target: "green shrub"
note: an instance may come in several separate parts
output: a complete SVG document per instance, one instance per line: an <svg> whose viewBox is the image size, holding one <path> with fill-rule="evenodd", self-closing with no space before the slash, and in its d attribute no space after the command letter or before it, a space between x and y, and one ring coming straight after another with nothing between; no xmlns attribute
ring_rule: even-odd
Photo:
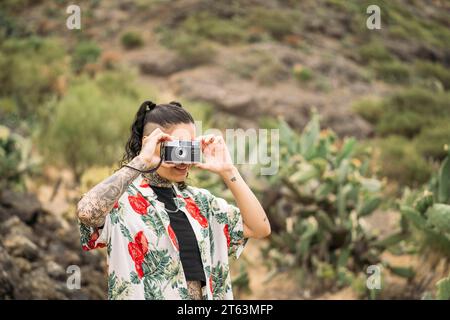
<svg viewBox="0 0 450 320"><path fill-rule="evenodd" d="M449 119L445 119L441 121L436 121L432 126L423 128L419 135L416 136L414 140L414 144L419 153L425 157L439 160L443 160L447 153L444 149L444 145L450 145L450 125Z"/></svg>
<svg viewBox="0 0 450 320"><path fill-rule="evenodd" d="M139 33L131 31L124 33L121 38L121 42L122 46L126 49L134 49L140 47L144 44L142 37Z"/></svg>
<svg viewBox="0 0 450 320"><path fill-rule="evenodd" d="M11 132L11 130L5 126L0 125L0 191L9 188L24 188L24 176L31 171L36 164L31 156L31 145L30 141L16 133Z"/></svg>
<svg viewBox="0 0 450 320"><path fill-rule="evenodd" d="M205 11L203 11L190 16L179 26L178 30L206 39L215 41L224 44L230 44L246 40L246 33L237 21L230 19L223 19L215 16Z"/></svg>
<svg viewBox="0 0 450 320"><path fill-rule="evenodd" d="M427 181L430 177L433 168L430 165L420 154L416 149L414 144L404 137L396 136L389 136L389 137L375 141L375 145L380 149L381 153L380 158L376 158L380 165L381 174L401 185L418 185Z"/></svg>
<svg viewBox="0 0 450 320"><path fill-rule="evenodd" d="M450 93L434 92L420 88L416 88L412 87L401 91L391 96L388 100L388 105L385 107L398 112L409 111L420 113L425 116L430 116L435 115L439 117L446 117L450 116L450 107L448 103L450 97Z"/></svg>
<svg viewBox="0 0 450 320"><path fill-rule="evenodd" d="M279 81L286 79L289 75L288 68L280 61L277 58L265 51L257 50L252 50L241 56L237 57L229 63L227 65L228 70L239 75L243 78L252 79L262 85L272 85Z"/></svg>
<svg viewBox="0 0 450 320"><path fill-rule="evenodd" d="M81 72L84 67L87 64L95 63L100 56L101 50L96 43L83 41L78 44L75 48L72 57L72 61L73 69L77 72Z"/></svg>
<svg viewBox="0 0 450 320"><path fill-rule="evenodd" d="M400 135L411 138L418 134L420 132L421 128L429 124L430 124L430 118L424 117L419 113L410 111L404 111L400 113L397 111L391 110L387 110L383 115L382 121L379 122L376 127L376 130L380 135L385 136L392 134Z"/></svg>
<svg viewBox="0 0 450 320"><path fill-rule="evenodd" d="M293 71L294 77L298 82L303 83L308 82L314 78L314 74L312 70L306 67L296 65L293 67Z"/></svg>
<svg viewBox="0 0 450 320"><path fill-rule="evenodd" d="M84 170L92 166L109 166L117 163L121 158L126 140L129 135L129 128L136 111L142 99L142 95L135 87L134 81L127 74L113 73L105 73L98 77L95 81L82 78L73 84L68 92L60 101L54 101L50 107L53 111L53 115L48 124L43 127L41 131L39 144L48 162L63 165L72 169L78 182Z"/></svg>
<svg viewBox="0 0 450 320"><path fill-rule="evenodd" d="M44 39L36 37L32 37L25 39L18 39L14 38L8 39L0 44L0 99L7 99L9 107L5 108L2 106L2 117L19 117L22 119L31 119L36 117L40 112L40 106L54 95L58 93L55 84L59 78L65 76L67 69L65 61L65 52L61 48L60 43L52 39Z"/></svg>
<svg viewBox="0 0 450 320"><path fill-rule="evenodd" d="M186 64L190 66L195 66L212 61L215 55L215 50L210 43L197 36L192 35L183 31L175 31L167 29L160 29L159 32L161 43L168 48L175 51L179 57Z"/></svg>
<svg viewBox="0 0 450 320"><path fill-rule="evenodd" d="M0 5L0 11L4 11L10 13L16 13L24 10L29 9L30 5L36 4L42 1L22 0L3 0Z"/></svg>
<svg viewBox="0 0 450 320"><path fill-rule="evenodd" d="M412 137L421 132L422 128L433 125L438 119L450 119L450 106L448 102L450 98L450 93L444 92L434 92L420 88L413 87L400 91L385 99L382 103L382 115L376 124L376 132L381 135L398 134L408 137Z"/></svg>
<svg viewBox="0 0 450 320"><path fill-rule="evenodd" d="M245 25L248 27L255 27L260 28L267 32L270 36L276 40L283 40L285 36L287 36L293 33L295 25L298 24L299 19L299 15L288 10L276 9L270 9L258 7L250 11L248 15L245 18Z"/></svg>
<svg viewBox="0 0 450 320"><path fill-rule="evenodd" d="M450 107L448 103L450 96L448 92L434 92L420 88L413 87L397 92L383 100L363 99L353 105L353 110L375 126L375 132L378 137L385 137L377 139L374 143L379 146L382 152L382 156L379 160L382 167L382 173L400 185L405 184L410 185L425 182L431 174L431 164L426 160L441 160L445 155L443 146L450 143Z"/></svg>
<svg viewBox="0 0 450 320"><path fill-rule="evenodd" d="M361 100L360 100L353 104L352 110L361 116L370 123L375 124L379 122L383 115L384 111L383 104L380 100L372 98L366 98Z"/></svg>
<svg viewBox="0 0 450 320"><path fill-rule="evenodd" d="M411 79L411 67L405 64L398 61L387 61L389 62L377 63L373 65L377 78L390 83L396 84L400 84L409 83Z"/></svg>
<svg viewBox="0 0 450 320"><path fill-rule="evenodd" d="M434 80L440 82L445 90L450 89L450 70L439 63L435 63L427 61L417 61L414 66L415 68L415 73L421 78Z"/></svg>
<svg viewBox="0 0 450 320"><path fill-rule="evenodd" d="M381 41L372 41L367 44L361 46L358 49L359 58L360 62L365 64L373 62L383 62L390 61L394 58L392 56L386 48Z"/></svg>

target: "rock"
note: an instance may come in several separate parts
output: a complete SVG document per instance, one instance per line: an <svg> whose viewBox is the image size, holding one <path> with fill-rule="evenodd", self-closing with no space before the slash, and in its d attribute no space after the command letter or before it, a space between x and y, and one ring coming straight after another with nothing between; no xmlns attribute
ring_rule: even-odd
<svg viewBox="0 0 450 320"><path fill-rule="evenodd" d="M137 65L141 73L146 74L161 76L167 76L184 69L188 67L174 52L166 50L160 49L155 49L150 51L150 53L146 53L138 57L133 59L132 64Z"/></svg>
<svg viewBox="0 0 450 320"><path fill-rule="evenodd" d="M171 80L171 84L178 95L179 94L185 96L190 99L195 100L199 100L207 102L224 111L239 115L249 115L251 110L255 110L256 103L251 92L245 89L249 86L239 86L244 83L238 79L234 79L237 81L232 84L227 80L231 77L226 74L222 74L217 70L211 70L208 77L204 77L196 71L188 76L176 76Z"/></svg>
<svg viewBox="0 0 450 320"><path fill-rule="evenodd" d="M36 239L35 240L33 229L21 221L17 216L13 216L4 222L0 224L0 236L4 236L12 234L21 236L26 237L32 241L34 242Z"/></svg>
<svg viewBox="0 0 450 320"><path fill-rule="evenodd" d="M18 199L22 199L26 203L33 198L22 194L13 194L13 192L4 192L0 198L0 214L2 214L0 226L0 300L7 299L105 299L107 291L106 271L106 258L102 252L85 252L81 249L77 223L74 219L65 220L63 217L41 209L41 204L31 201L31 208L18 203ZM79 289L72 290L68 289L66 283L68 275L65 269L71 265L78 265L83 271L82 276L83 286Z"/></svg>
<svg viewBox="0 0 450 320"><path fill-rule="evenodd" d="M46 268L47 274L51 277L58 280L65 281L67 276L66 272L62 266L57 263L53 261L47 261L45 266Z"/></svg>
<svg viewBox="0 0 450 320"><path fill-rule="evenodd" d="M12 258L4 248L0 244L0 300L11 299L15 299L15 287L21 281L18 270L15 266L14 262Z"/></svg>
<svg viewBox="0 0 450 320"><path fill-rule="evenodd" d="M33 261L38 258L39 254L38 247L32 241L25 237L18 235L12 235L8 237L3 241L4 248L5 247L10 255L17 257L21 257L26 259L30 261Z"/></svg>
<svg viewBox="0 0 450 320"><path fill-rule="evenodd" d="M16 297L18 299L67 299L67 295L63 293L66 289L64 285L61 283L53 281L48 275L45 268L42 267L24 275L22 282L23 287L27 288L26 291L21 293L21 295Z"/></svg>
<svg viewBox="0 0 450 320"><path fill-rule="evenodd" d="M22 274L29 272L33 269L32 263L26 259L21 257L13 257L13 261L15 266L20 272Z"/></svg>
<svg viewBox="0 0 450 320"><path fill-rule="evenodd" d="M0 196L1 211L0 221L3 221L7 219L12 216L17 216L24 222L30 225L34 223L38 216L41 211L41 206L39 202L35 196L31 194L20 193L16 193L11 190L6 189L1 191Z"/></svg>

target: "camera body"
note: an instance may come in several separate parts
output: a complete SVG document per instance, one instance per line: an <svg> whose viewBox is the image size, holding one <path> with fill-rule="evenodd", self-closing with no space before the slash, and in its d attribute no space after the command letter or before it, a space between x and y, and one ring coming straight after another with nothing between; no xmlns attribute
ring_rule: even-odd
<svg viewBox="0 0 450 320"><path fill-rule="evenodd" d="M164 142L161 148L161 157L164 162L173 163L196 163L201 162L201 152L200 141L193 141L176 140L172 141L168 141Z"/></svg>

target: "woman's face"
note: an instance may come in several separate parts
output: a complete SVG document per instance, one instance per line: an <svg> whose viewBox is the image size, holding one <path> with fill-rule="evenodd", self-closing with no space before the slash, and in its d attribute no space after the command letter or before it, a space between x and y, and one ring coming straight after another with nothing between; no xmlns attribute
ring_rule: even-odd
<svg viewBox="0 0 450 320"><path fill-rule="evenodd" d="M163 162L156 172L162 177L172 182L181 182L186 180L189 169L193 165L189 164L171 164ZM195 125L191 123L188 124L182 123L173 126L167 129L161 129L176 139L179 140L191 141L195 139ZM157 152L160 152L159 147Z"/></svg>

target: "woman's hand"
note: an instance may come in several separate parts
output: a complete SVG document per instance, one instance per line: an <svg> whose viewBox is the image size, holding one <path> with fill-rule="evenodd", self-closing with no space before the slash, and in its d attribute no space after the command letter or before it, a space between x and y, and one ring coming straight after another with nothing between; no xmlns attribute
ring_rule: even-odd
<svg viewBox="0 0 450 320"><path fill-rule="evenodd" d="M208 136L202 136L198 138L201 142L201 146L203 155L203 162L195 164L196 167L210 171L218 174L222 176L226 175L226 173L232 171L234 167L231 157L226 144L222 136L206 135Z"/></svg>
<svg viewBox="0 0 450 320"><path fill-rule="evenodd" d="M270 225L265 212L257 198L242 178L235 166L233 165L231 157L225 142L222 136L207 135L199 138L201 142L203 154L203 163L194 164L200 168L205 169L218 174L222 177L225 183L231 191L239 208L242 215L243 223L243 234L244 238L262 238L267 236L271 233Z"/></svg>
<svg viewBox="0 0 450 320"><path fill-rule="evenodd" d="M155 130L151 132L149 136L144 136L142 143L142 147L140 152L138 156L145 162L148 167L146 168L151 168L157 166L161 160L160 155L160 146L161 142L165 141L174 140L173 137L163 132L160 128L156 128Z"/></svg>

